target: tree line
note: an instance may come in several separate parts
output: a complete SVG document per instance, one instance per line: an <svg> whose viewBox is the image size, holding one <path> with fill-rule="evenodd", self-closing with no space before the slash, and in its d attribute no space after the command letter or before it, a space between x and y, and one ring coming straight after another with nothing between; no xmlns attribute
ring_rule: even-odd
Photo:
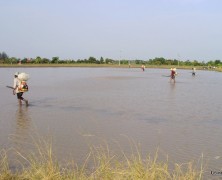
<svg viewBox="0 0 222 180"><path fill-rule="evenodd" d="M150 65L170 65L179 66L177 65L184 66L204 66L217 67L222 66L222 62L219 60L212 60L207 62L201 61L203 62L200 62L196 60L188 60L184 61L176 59L166 59L162 57L157 57L153 59L145 60L137 60L139 59L131 60L122 59L120 60L115 60L113 59L100 57L100 59L96 59L95 57L90 57L87 59L80 59L76 60L70 59L61 59L58 57L52 57L51 59L45 58L38 56L35 58L24 58L22 59L14 57L10 57L4 52L0 53L0 63L5 64L73 64L77 63L94 64L126 64L124 65L130 64L134 64L141 65L139 64Z"/></svg>

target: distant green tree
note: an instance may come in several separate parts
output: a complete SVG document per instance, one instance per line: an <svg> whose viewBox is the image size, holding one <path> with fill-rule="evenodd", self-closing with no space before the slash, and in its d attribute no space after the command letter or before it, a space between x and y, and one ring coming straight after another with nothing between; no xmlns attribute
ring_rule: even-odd
<svg viewBox="0 0 222 180"><path fill-rule="evenodd" d="M121 60L121 64L128 64L128 60Z"/></svg>
<svg viewBox="0 0 222 180"><path fill-rule="evenodd" d="M43 58L42 61L43 64L49 64L50 62L50 60L46 58Z"/></svg>
<svg viewBox="0 0 222 180"><path fill-rule="evenodd" d="M18 63L18 59L16 57L13 57L9 58L9 63L12 64L17 64Z"/></svg>
<svg viewBox="0 0 222 180"><path fill-rule="evenodd" d="M166 60L165 63L167 65L172 65L172 60Z"/></svg>
<svg viewBox="0 0 222 180"><path fill-rule="evenodd" d="M59 62L59 57L52 57L52 59L51 63L56 64Z"/></svg>
<svg viewBox="0 0 222 180"><path fill-rule="evenodd" d="M163 57L158 58L157 56L153 61L154 64L157 65L165 64L165 60L166 61Z"/></svg>
<svg viewBox="0 0 222 180"><path fill-rule="evenodd" d="M185 61L185 63L186 66L191 66L192 64L193 63L189 60Z"/></svg>
<svg viewBox="0 0 222 180"><path fill-rule="evenodd" d="M21 61L22 64L26 64L28 59L27 58L23 58Z"/></svg>
<svg viewBox="0 0 222 180"><path fill-rule="evenodd" d="M102 56L100 59L100 64L104 64L104 60Z"/></svg>
<svg viewBox="0 0 222 180"><path fill-rule="evenodd" d="M106 65L107 64L114 64L115 62L113 59L107 58L105 60Z"/></svg>
<svg viewBox="0 0 222 180"><path fill-rule="evenodd" d="M75 62L79 63L83 63L83 60L79 59Z"/></svg>
<svg viewBox="0 0 222 180"><path fill-rule="evenodd" d="M156 60L155 62L154 60L154 65L161 65L162 64L161 61Z"/></svg>
<svg viewBox="0 0 222 180"><path fill-rule="evenodd" d="M172 65L175 65L173 66L178 65L178 63L179 61L175 59L172 61Z"/></svg>
<svg viewBox="0 0 222 180"><path fill-rule="evenodd" d="M207 66L213 66L214 64L214 62L212 61L208 61L207 64Z"/></svg>
<svg viewBox="0 0 222 180"><path fill-rule="evenodd" d="M73 62L69 59L63 61L65 62L63 63L70 64Z"/></svg>
<svg viewBox="0 0 222 180"><path fill-rule="evenodd" d="M34 61L35 64L40 64L42 61L41 57L39 56L37 56Z"/></svg>
<svg viewBox="0 0 222 180"><path fill-rule="evenodd" d="M5 60L9 58L7 54L4 52L2 52L1 55L1 59Z"/></svg>
<svg viewBox="0 0 222 180"><path fill-rule="evenodd" d="M62 60L58 60L55 64L63 64L63 61Z"/></svg>
<svg viewBox="0 0 222 180"><path fill-rule="evenodd" d="M201 66L205 66L206 64L203 60L201 63Z"/></svg>
<svg viewBox="0 0 222 180"><path fill-rule="evenodd" d="M135 64L144 64L144 61L140 60L135 60Z"/></svg>
<svg viewBox="0 0 222 180"><path fill-rule="evenodd" d="M149 59L147 63L147 64L152 65L153 61L152 59Z"/></svg>
<svg viewBox="0 0 222 180"><path fill-rule="evenodd" d="M221 64L221 61L219 60L215 60L214 64L216 65L214 66L217 66Z"/></svg>
<svg viewBox="0 0 222 180"><path fill-rule="evenodd" d="M192 62L193 66L199 66L199 62L196 60L195 60Z"/></svg>
<svg viewBox="0 0 222 180"><path fill-rule="evenodd" d="M96 63L97 62L96 58L93 57L89 57L88 62L91 63Z"/></svg>
<svg viewBox="0 0 222 180"><path fill-rule="evenodd" d="M9 59L8 55L4 52L3 52L1 53L0 54L0 62L3 63L8 63L8 59Z"/></svg>

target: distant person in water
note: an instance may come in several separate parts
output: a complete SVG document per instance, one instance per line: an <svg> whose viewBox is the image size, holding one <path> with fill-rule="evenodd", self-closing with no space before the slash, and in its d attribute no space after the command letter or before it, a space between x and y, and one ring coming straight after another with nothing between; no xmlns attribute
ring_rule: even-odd
<svg viewBox="0 0 222 180"><path fill-rule="evenodd" d="M195 76L196 74L196 68L192 68L192 76Z"/></svg>
<svg viewBox="0 0 222 180"><path fill-rule="evenodd" d="M145 65L142 65L141 67L142 71L145 71Z"/></svg>
<svg viewBox="0 0 222 180"><path fill-rule="evenodd" d="M13 94L15 95L16 93L19 104L20 106L22 103L22 101L24 101L26 105L27 107L28 105L28 100L27 100L22 97L24 92L28 91L28 87L25 81L22 80L18 78L18 77L20 73L18 72L17 71L14 75ZM21 75L26 74L24 73L22 74L21 72ZM28 76L26 73L27 77L28 79Z"/></svg>
<svg viewBox="0 0 222 180"><path fill-rule="evenodd" d="M175 79L176 73L177 75L176 68L171 68L170 82L174 81L173 82L175 83L176 82Z"/></svg>

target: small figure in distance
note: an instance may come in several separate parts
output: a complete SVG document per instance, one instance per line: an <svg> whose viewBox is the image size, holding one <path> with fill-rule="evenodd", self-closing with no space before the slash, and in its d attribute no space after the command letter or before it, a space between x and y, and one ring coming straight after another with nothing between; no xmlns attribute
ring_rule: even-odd
<svg viewBox="0 0 222 180"><path fill-rule="evenodd" d="M141 67L142 71L145 71L145 65L142 65Z"/></svg>
<svg viewBox="0 0 222 180"><path fill-rule="evenodd" d="M176 80L175 82L175 76L177 75L176 68L171 68L170 83L172 80L175 84Z"/></svg>
<svg viewBox="0 0 222 180"><path fill-rule="evenodd" d="M28 87L26 83L25 86L27 87L23 88L24 85L23 84L24 81L20 80L18 77L20 73L18 72L17 71L14 75L14 80L13 89L14 87L13 91L13 95L17 94L15 95L17 95L17 100L18 98L19 105L22 105L22 101L24 101L26 105L27 107L28 105L28 100L27 100L22 97L24 92L28 91Z"/></svg>
<svg viewBox="0 0 222 180"><path fill-rule="evenodd" d="M196 74L196 68L193 67L192 70L192 76L195 76Z"/></svg>

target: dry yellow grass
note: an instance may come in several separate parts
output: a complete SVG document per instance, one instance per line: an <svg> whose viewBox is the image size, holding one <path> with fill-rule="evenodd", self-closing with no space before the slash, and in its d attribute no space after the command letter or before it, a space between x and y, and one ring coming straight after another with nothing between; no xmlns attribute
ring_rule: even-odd
<svg viewBox="0 0 222 180"><path fill-rule="evenodd" d="M169 170L168 162L160 162L158 159L158 149L153 158L149 155L144 159L141 156L138 149L128 157L123 151L121 157L118 155L112 154L107 146L98 148L92 147L90 152L81 166L81 167L71 162L67 162L66 166L61 166L53 154L52 147L49 143L43 142L37 145L35 152L29 155L24 155L17 151L16 152L18 159L22 158L25 165L22 165L22 168L17 171L10 170L6 151L2 150L0 158L0 179L19 180L67 180L76 180L74 179L83 180L146 180L179 180L197 180L203 178L203 167L201 162L199 168L195 167L193 162L191 162L179 165L180 164L175 164L175 169ZM87 165L91 162L90 169Z"/></svg>

